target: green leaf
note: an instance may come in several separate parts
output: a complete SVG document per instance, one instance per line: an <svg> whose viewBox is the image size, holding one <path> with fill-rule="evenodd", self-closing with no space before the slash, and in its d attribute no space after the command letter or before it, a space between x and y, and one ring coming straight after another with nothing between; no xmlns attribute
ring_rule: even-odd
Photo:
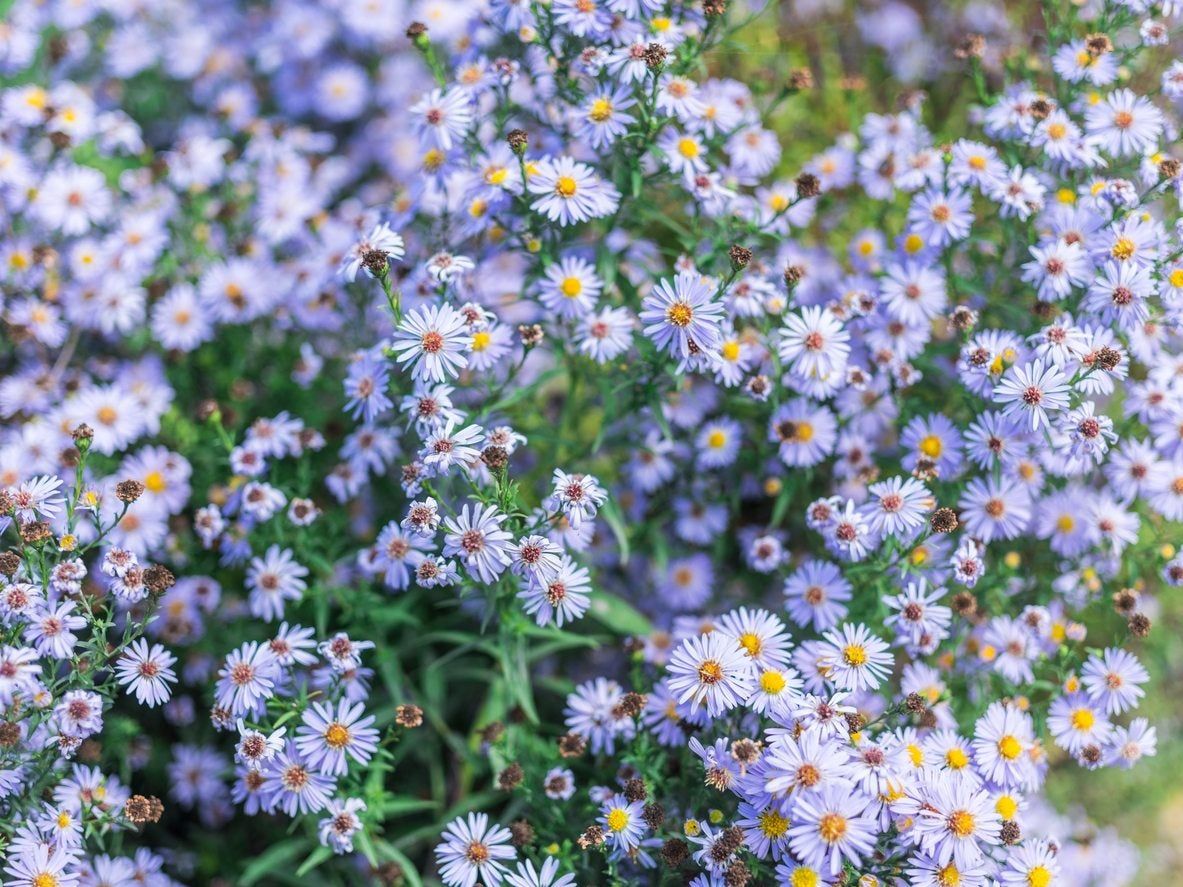
<svg viewBox="0 0 1183 887"><path fill-rule="evenodd" d="M308 856L296 871L296 877L301 877L321 864L329 859L333 855L331 850L321 845Z"/></svg>
<svg viewBox="0 0 1183 887"><path fill-rule="evenodd" d="M268 874L272 874L274 869L280 869L292 863L305 845L304 839L293 839L270 847L248 865L238 880L239 887L250 887Z"/></svg>
<svg viewBox="0 0 1183 887"><path fill-rule="evenodd" d="M600 509L599 514L603 516L614 536L620 552L619 563L623 566L627 564L630 556L630 544L625 522L617 504L614 500L608 500Z"/></svg>
<svg viewBox="0 0 1183 887"><path fill-rule="evenodd" d="M597 590L593 593L589 613L606 627L620 635L636 635L641 636L650 634L653 629L648 619L638 610L622 599L609 593Z"/></svg>

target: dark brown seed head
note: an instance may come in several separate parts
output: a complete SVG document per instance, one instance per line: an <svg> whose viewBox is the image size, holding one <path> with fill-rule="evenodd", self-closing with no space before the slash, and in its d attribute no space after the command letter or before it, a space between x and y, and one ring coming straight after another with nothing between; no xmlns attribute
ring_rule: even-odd
<svg viewBox="0 0 1183 887"><path fill-rule="evenodd" d="M1150 632L1151 626L1151 620L1143 613L1136 613L1128 620L1128 630L1135 636L1141 638L1147 637Z"/></svg>
<svg viewBox="0 0 1183 887"><path fill-rule="evenodd" d="M643 55L644 60L649 70L654 71L660 70L664 65L668 56L668 50L662 45L658 43L650 43L646 48Z"/></svg>
<svg viewBox="0 0 1183 887"><path fill-rule="evenodd" d="M558 745L560 755L564 758L576 758L581 756L586 750L586 739L579 734L571 732L566 734L559 738Z"/></svg>
<svg viewBox="0 0 1183 887"><path fill-rule="evenodd" d="M512 791L520 786L524 778L524 772L522 767L515 762L510 764L502 770L498 777L498 788L504 791Z"/></svg>
<svg viewBox="0 0 1183 887"><path fill-rule="evenodd" d="M656 802L649 802L644 807L642 811L642 818L651 830L656 831L661 828L665 821L666 816L664 807L660 804Z"/></svg>
<svg viewBox="0 0 1183 887"><path fill-rule="evenodd" d="M733 269L737 270L742 269L748 266L753 258L753 254L751 250L740 245L732 245L729 250L729 256L731 263Z"/></svg>
<svg viewBox="0 0 1183 887"><path fill-rule="evenodd" d="M631 802L642 801L646 799L648 795L647 786L642 778L632 778L626 782L623 789L623 793L626 799Z"/></svg>
<svg viewBox="0 0 1183 887"><path fill-rule="evenodd" d="M819 196L821 192L820 180L817 176L810 173L802 173L795 178L795 183L798 195L802 199L807 199Z"/></svg>
<svg viewBox="0 0 1183 887"><path fill-rule="evenodd" d="M663 862L669 869L679 869L686 861L690 855L688 843L679 838L671 838L663 843L660 853Z"/></svg>
<svg viewBox="0 0 1183 887"><path fill-rule="evenodd" d="M396 709L396 723L406 729L415 729L422 725L423 721L423 714L422 709L415 705L411 704L401 704Z"/></svg>
<svg viewBox="0 0 1183 887"><path fill-rule="evenodd" d="M593 824L586 829L577 840L580 847L585 850L591 847L598 847L604 844L604 834L602 828L598 825Z"/></svg>
<svg viewBox="0 0 1183 887"><path fill-rule="evenodd" d="M93 440L94 435L94 431L89 425L82 423L77 426L71 434L72 438L76 444L80 444L84 442L88 443Z"/></svg>
<svg viewBox="0 0 1183 887"><path fill-rule="evenodd" d="M507 142L514 154L518 156L523 156L528 147L529 142L528 133L522 129L514 129L509 132L506 137Z"/></svg>
<svg viewBox="0 0 1183 887"><path fill-rule="evenodd" d="M0 553L0 573L6 577L11 578L15 575L20 566L21 560L20 555L14 551L5 551Z"/></svg>
<svg viewBox="0 0 1183 887"><path fill-rule="evenodd" d="M157 595L162 594L174 585L176 581L174 574L167 568L161 565L150 565L143 572L143 581L150 593Z"/></svg>
<svg viewBox="0 0 1183 887"><path fill-rule="evenodd" d="M1012 820L1003 823L1000 836L1003 843L1008 846L1012 846L1020 841L1022 836L1020 827Z"/></svg>
<svg viewBox="0 0 1183 887"><path fill-rule="evenodd" d="M985 38L981 34L971 33L963 37L954 50L955 57L961 59L980 59L985 52L986 44Z"/></svg>
<svg viewBox="0 0 1183 887"><path fill-rule="evenodd" d="M958 519L957 514L952 508L946 507L941 507L934 512L931 518L931 525L934 532L939 533L950 533L956 530L958 526Z"/></svg>
<svg viewBox="0 0 1183 887"><path fill-rule="evenodd" d="M141 497L145 491L145 486L141 481L134 480L125 480L118 483L115 489L116 497L122 502L129 504L133 503Z"/></svg>
<svg viewBox="0 0 1183 887"><path fill-rule="evenodd" d="M525 819L519 819L511 822L509 827L511 834L511 843L515 846L519 848L525 847L533 842L535 837L535 831L532 825Z"/></svg>

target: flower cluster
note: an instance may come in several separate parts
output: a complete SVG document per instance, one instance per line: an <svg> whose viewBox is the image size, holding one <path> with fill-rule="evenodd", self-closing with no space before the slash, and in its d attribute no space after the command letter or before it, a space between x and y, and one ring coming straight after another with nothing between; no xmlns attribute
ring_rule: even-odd
<svg viewBox="0 0 1183 887"><path fill-rule="evenodd" d="M19 887L201 882L416 883L433 876L449 887L642 883L1035 887L1133 884L1140 862L1126 840L1054 811L1044 784L1132 766L1157 752L1156 727L1134 711L1152 687L1139 655L1163 590L1183 586L1183 342L1183 162L1170 155L1183 96L1178 4L1135 0L1044 4L1047 63L1018 65L1002 48L1013 27L988 21L954 49L936 48L911 9L890 2L856 15L865 43L887 49L897 79L917 79L932 52L965 83L956 107L909 92L893 113L856 106L849 132L826 123L799 141L788 122L864 90L855 77L827 87L801 68L770 84L737 80L726 61L743 36L771 26L779 5L705 0L362 0L132 4L15 0L0 31L0 320L0 539L0 869ZM252 838L240 859L221 845L231 831Z"/></svg>

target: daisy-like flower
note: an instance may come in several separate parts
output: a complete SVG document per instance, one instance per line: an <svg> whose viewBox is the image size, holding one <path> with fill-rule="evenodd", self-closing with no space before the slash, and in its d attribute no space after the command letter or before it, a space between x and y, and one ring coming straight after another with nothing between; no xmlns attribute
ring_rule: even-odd
<svg viewBox="0 0 1183 887"><path fill-rule="evenodd" d="M466 503L457 517L445 519L444 557L457 556L472 575L486 583L493 583L511 562L510 551L512 535L500 527L507 517L494 506Z"/></svg>
<svg viewBox="0 0 1183 887"><path fill-rule="evenodd" d="M545 275L540 285L540 295L543 305L557 316L564 318L577 318L587 314L593 310L601 292L603 284L591 263L577 256L566 256L546 269Z"/></svg>
<svg viewBox="0 0 1183 887"><path fill-rule="evenodd" d="M566 623L582 617L589 605L590 578L588 570L580 566L563 554L554 575L544 580L526 579L523 590L516 595L523 602L522 607L528 615L534 616L536 623L541 626L553 624L561 628Z"/></svg>
<svg viewBox="0 0 1183 887"><path fill-rule="evenodd" d="M869 486L867 491L870 498L862 509L872 533L883 535L906 535L924 525L924 514L935 505L930 491L915 478L893 477Z"/></svg>
<svg viewBox="0 0 1183 887"><path fill-rule="evenodd" d="M748 653L733 636L713 632L684 640L674 652L668 666L670 688L681 703L689 702L692 713L705 704L708 714L715 717L741 703L751 692L755 676L751 658Z"/></svg>
<svg viewBox="0 0 1183 887"><path fill-rule="evenodd" d="M937 603L946 594L943 588L929 588L927 580L922 577L917 581L909 582L902 593L885 598L884 603L894 612L885 621L886 626L894 628L901 643L919 647L930 648L946 636L952 616L951 609Z"/></svg>
<svg viewBox="0 0 1183 887"><path fill-rule="evenodd" d="M716 469L732 464L737 456L743 436L741 423L727 418L720 418L706 424L699 433L696 439L696 446L698 448L697 463L705 469Z"/></svg>
<svg viewBox="0 0 1183 887"><path fill-rule="evenodd" d="M524 537L509 548L511 559L510 569L516 574L534 582L545 583L558 572L563 554L563 549L546 537L534 534Z"/></svg>
<svg viewBox="0 0 1183 887"><path fill-rule="evenodd" d="M960 868L969 868L977 864L984 856L983 845L992 846L999 844L1001 819L988 792L976 788L972 780L952 778L946 775L939 775L922 784L920 805L897 805L898 810L906 810L915 816L915 827L921 847L942 865L952 862Z"/></svg>
<svg viewBox="0 0 1183 887"><path fill-rule="evenodd" d="M1030 716L1015 706L998 701L991 704L983 716L976 722L973 745L975 765L979 773L990 782L1006 788L1036 788L1038 775L1029 753L1035 738L1033 725Z"/></svg>
<svg viewBox="0 0 1183 887"><path fill-rule="evenodd" d="M75 851L63 846L52 848L45 843L37 842L6 853L5 871L9 877L4 882L12 887L75 887L79 883L78 860Z"/></svg>
<svg viewBox="0 0 1183 887"><path fill-rule="evenodd" d="M11 706L17 695L35 690L42 667L38 660L37 651L30 647L2 646L0 650L0 705Z"/></svg>
<svg viewBox="0 0 1183 887"><path fill-rule="evenodd" d="M1029 419L1031 431L1051 427L1048 413L1066 409L1069 404L1070 387L1066 375L1054 364L1045 364L1043 360L1037 359L1027 364L1014 366L1003 378L994 390L993 401L1004 405L1003 415L1019 420Z"/></svg>
<svg viewBox="0 0 1183 887"><path fill-rule="evenodd" d="M276 682L280 677L279 665L268 646L252 641L247 642L229 654L218 674L219 679L216 689L216 701L218 706L229 711L235 716L258 713L262 711L268 698L274 695Z"/></svg>
<svg viewBox="0 0 1183 887"><path fill-rule="evenodd" d="M850 335L841 322L833 313L819 306L805 307L799 314L788 315L780 333L779 354L795 374L810 379L825 378L845 367L850 351Z"/></svg>
<svg viewBox="0 0 1183 887"><path fill-rule="evenodd" d="M1144 692L1140 685L1149 680L1149 674L1133 654L1123 649L1110 647L1104 650L1100 656L1091 655L1081 670L1081 679L1089 699L1102 706L1107 714L1114 715L1136 707Z"/></svg>
<svg viewBox="0 0 1183 887"><path fill-rule="evenodd" d="M872 634L866 625L846 623L839 629L832 630L823 636L826 643L822 660L827 679L840 689L853 691L868 689L875 690L887 676L894 660L885 642Z"/></svg>
<svg viewBox="0 0 1183 887"><path fill-rule="evenodd" d="M65 501L60 489L63 483L60 477L52 476L39 476L23 482L18 486L5 491L11 498L14 510L14 515L20 522L28 522L39 519L52 519L58 514Z"/></svg>
<svg viewBox="0 0 1183 887"><path fill-rule="evenodd" d="M134 694L138 702L152 707L167 702L171 695L170 683L176 683L177 677L172 667L177 659L160 644L149 645L145 639L139 638L126 649L117 662L115 671L119 683L125 686L128 694Z"/></svg>
<svg viewBox="0 0 1183 887"><path fill-rule="evenodd" d="M358 814L368 809L365 802L357 798L349 798L344 800L336 799L331 800L324 810L327 815L318 822L318 835L322 844L332 848L335 854L343 854L353 852L353 836L363 828Z"/></svg>
<svg viewBox="0 0 1183 887"><path fill-rule="evenodd" d="M1002 887L1057 887L1061 882L1061 869L1057 854L1057 849L1046 839L1037 838L1025 840L1020 846L1010 848L1006 858L1005 867L998 876Z"/></svg>
<svg viewBox="0 0 1183 887"><path fill-rule="evenodd" d="M785 733L774 737L762 759L763 790L774 796L798 798L802 795L823 792L832 786L849 786L848 764L849 757L842 743L832 741L820 730L805 730L795 738Z"/></svg>
<svg viewBox="0 0 1183 887"><path fill-rule="evenodd" d="M878 829L875 819L867 814L868 798L860 792L841 786L832 786L817 795L802 796L794 807L793 824L789 831L789 841L793 855L809 866L828 873L832 878L840 872L845 862L849 862L857 867L873 848Z"/></svg>
<svg viewBox="0 0 1183 887"><path fill-rule="evenodd" d="M517 855L511 843L512 836L509 829L491 823L486 813L470 813L465 817L458 817L448 824L442 836L443 840L434 850L442 881L449 887L472 887L479 881L488 887L497 887L508 873L503 861L512 859Z"/></svg>
<svg viewBox="0 0 1183 887"><path fill-rule="evenodd" d="M529 191L538 196L531 205L532 209L561 226L567 226L610 215L617 208L620 198L619 192L612 185L601 180L592 167L564 155L556 160L547 159L539 162L528 182Z"/></svg>
<svg viewBox="0 0 1183 887"><path fill-rule="evenodd" d="M644 805L642 801L629 802L622 796L618 796L602 804L598 822L603 826L605 842L628 852L638 847L646 829L643 813Z"/></svg>
<svg viewBox="0 0 1183 887"><path fill-rule="evenodd" d="M418 308L407 313L395 334L390 348L398 354L397 361L401 364L410 364L413 379L443 383L448 377L456 377L469 361L465 354L472 339L465 316L446 303Z"/></svg>
<svg viewBox="0 0 1183 887"><path fill-rule="evenodd" d="M1117 726L1110 737L1110 743L1106 764L1128 770L1144 757L1156 755L1157 749L1157 736L1155 728L1151 726L1146 718L1134 718L1128 726Z"/></svg>
<svg viewBox="0 0 1183 887"><path fill-rule="evenodd" d="M594 519L599 509L607 499L607 494L600 486L596 477L588 474L569 474L556 467L552 476L553 488L553 497L558 511L568 520L573 528L577 529L586 521Z"/></svg>
<svg viewBox="0 0 1183 887"><path fill-rule="evenodd" d="M959 502L962 520L970 534L987 544L995 539L1013 539L1027 528L1031 517L1030 499L1026 491L1018 485L991 479L984 481L980 478L974 478L968 484Z"/></svg>
<svg viewBox="0 0 1183 887"><path fill-rule="evenodd" d="M424 141L445 151L450 150L457 141L463 138L473 120L470 96L465 91L459 90L445 93L439 89L435 89L410 108L410 113Z"/></svg>
<svg viewBox="0 0 1183 887"><path fill-rule="evenodd" d="M405 245L401 236L393 231L387 222L376 224L368 236L356 242L343 257L339 272L348 282L353 282L361 269L369 276L375 277L386 269L388 262L401 260L405 253Z"/></svg>
<svg viewBox="0 0 1183 887"><path fill-rule="evenodd" d="M1164 118L1162 112L1149 100L1136 94L1131 90L1123 88L1114 91L1097 104L1088 105L1085 110L1085 130L1107 153L1117 157L1149 153L1155 148L1164 129Z"/></svg>
<svg viewBox="0 0 1183 887"><path fill-rule="evenodd" d="M599 677L578 686L567 698L564 713L566 726L572 731L586 738L594 755L603 751L612 755L617 738L628 741L636 734L636 722L619 708L624 695L623 689L614 681Z"/></svg>
<svg viewBox="0 0 1183 887"><path fill-rule="evenodd" d="M1051 703L1048 711L1047 726L1057 745L1074 755L1087 746L1103 746L1109 738L1113 728L1098 704L1092 701L1082 693L1074 693L1059 697Z"/></svg>
<svg viewBox="0 0 1183 887"><path fill-rule="evenodd" d="M661 280L643 300L640 318L644 326L644 334L651 338L656 346L675 357L687 359L694 355L714 349L719 343L725 306L715 298L715 284L694 271L682 271L675 277L672 284L668 279Z"/></svg>
<svg viewBox="0 0 1183 887"><path fill-rule="evenodd" d="M484 431L480 426L472 424L458 431L454 429L458 423L453 419L449 419L445 425L436 429L425 438L423 447L419 455L422 462L433 475L444 476L455 465L470 465L480 458L480 446L484 436Z"/></svg>
<svg viewBox="0 0 1183 887"><path fill-rule="evenodd" d="M810 558L802 562L799 568L785 580L783 590L789 615L796 624L805 627L810 626L818 633L824 632L835 626L846 615L847 609L845 602L851 599L852 587L842 574L841 569L833 563Z"/></svg>
<svg viewBox="0 0 1183 887"><path fill-rule="evenodd" d="M282 726L267 734L258 730L247 728L241 717L236 724L240 736L235 748L235 761L254 771L259 771L277 754L284 748L284 737L288 729Z"/></svg>
<svg viewBox="0 0 1183 887"><path fill-rule="evenodd" d="M327 806L335 789L335 780L311 767L299 754L294 743L288 742L284 749L271 759L266 771L262 789L265 808L271 811L280 810L289 816L318 812Z"/></svg>
<svg viewBox="0 0 1183 887"><path fill-rule="evenodd" d="M309 765L331 776L343 776L348 770L347 757L363 765L368 762L377 749L379 731L371 726L376 718L372 715L365 716L363 703L351 704L348 699L340 699L335 714L330 704L315 702L304 712L301 726L297 729L295 743L301 754Z"/></svg>
<svg viewBox="0 0 1183 887"><path fill-rule="evenodd" d="M249 591L248 603L252 614L270 622L283 617L285 602L299 600L308 586L303 577L308 576L308 569L294 560L292 552L272 544L262 557L253 558L247 571L246 584Z"/></svg>
<svg viewBox="0 0 1183 887"><path fill-rule="evenodd" d="M716 631L734 638L752 660L753 664L761 668L782 667L789 661L789 637L780 618L765 610L741 607L722 616L716 627Z"/></svg>

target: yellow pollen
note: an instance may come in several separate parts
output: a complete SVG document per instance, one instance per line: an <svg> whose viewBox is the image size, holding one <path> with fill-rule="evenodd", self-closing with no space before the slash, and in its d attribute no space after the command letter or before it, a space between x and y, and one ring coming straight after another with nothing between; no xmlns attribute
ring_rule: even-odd
<svg viewBox="0 0 1183 887"><path fill-rule="evenodd" d="M1177 268L1172 270L1168 278L1172 287L1177 288L1183 288L1183 268Z"/></svg>
<svg viewBox="0 0 1183 887"><path fill-rule="evenodd" d="M1062 188L1057 193L1057 200L1062 204L1070 205L1076 203L1076 194L1071 188Z"/></svg>
<svg viewBox="0 0 1183 887"><path fill-rule="evenodd" d="M967 811L960 810L953 813L948 820L948 827L950 832L959 837L966 837L973 833L976 823L973 815Z"/></svg>
<svg viewBox="0 0 1183 887"><path fill-rule="evenodd" d="M694 313L690 305L683 302L677 302L667 307L666 316L668 321L675 326L680 327L685 327L689 325L693 319Z"/></svg>
<svg viewBox="0 0 1183 887"><path fill-rule="evenodd" d="M959 872L953 863L950 863L936 872L936 876L937 884L941 887L958 887L961 882L961 877Z"/></svg>
<svg viewBox="0 0 1183 887"><path fill-rule="evenodd" d="M1053 875L1045 866L1039 865L1032 868L1027 875L1027 882L1030 887L1048 887L1052 882Z"/></svg>
<svg viewBox="0 0 1183 887"><path fill-rule="evenodd" d="M629 815L627 811L621 808L615 808L608 813L606 820L607 824L612 831L619 832L625 829L629 823Z"/></svg>
<svg viewBox="0 0 1183 887"><path fill-rule="evenodd" d="M747 632L742 635L738 638L738 642L751 656L755 656L759 654L762 648L762 643L759 637L753 633Z"/></svg>
<svg viewBox="0 0 1183 887"><path fill-rule="evenodd" d="M1075 528L1075 520L1070 514L1063 514L1057 519L1056 526L1058 531L1062 533L1069 533Z"/></svg>
<svg viewBox="0 0 1183 887"><path fill-rule="evenodd" d="M590 120L597 123L601 123L607 120L612 116L613 110L613 106L610 100L601 97L594 100L589 111L588 116Z"/></svg>
<svg viewBox="0 0 1183 887"><path fill-rule="evenodd" d="M727 341L722 347L721 352L724 359L730 362L738 360L741 351L739 343L735 341Z"/></svg>
<svg viewBox="0 0 1183 887"><path fill-rule="evenodd" d="M503 184L508 178L508 169L501 167L497 167L486 172L485 179L488 184L499 186Z"/></svg>
<svg viewBox="0 0 1183 887"><path fill-rule="evenodd" d="M1134 254L1136 250L1136 245L1129 237L1120 237L1114 244L1111 249L1111 255L1116 259L1124 261L1129 260Z"/></svg>
<svg viewBox="0 0 1183 887"><path fill-rule="evenodd" d="M333 723L324 731L324 738L327 745L331 748L338 750L345 747L350 741L350 734L348 729L343 725L339 723Z"/></svg>
<svg viewBox="0 0 1183 887"><path fill-rule="evenodd" d="M964 751L959 747L955 746L947 751L945 758L947 765L952 768L958 770L964 768L968 763L968 757Z"/></svg>
<svg viewBox="0 0 1183 887"><path fill-rule="evenodd" d="M979 155L975 155L968 158L967 162L969 167L975 170L980 171L984 170L987 165L986 159Z"/></svg>
<svg viewBox="0 0 1183 887"><path fill-rule="evenodd" d="M907 750L911 764L915 767L919 767L923 764L924 758L924 754L922 748L914 743L907 745Z"/></svg>
<svg viewBox="0 0 1183 887"><path fill-rule="evenodd" d="M819 875L813 870L802 867L795 870L790 877L789 881L790 887L819 887L820 882Z"/></svg>
<svg viewBox="0 0 1183 887"><path fill-rule="evenodd" d="M844 836L848 828L846 819L841 815L834 813L828 813L822 816L818 824L818 832L823 841L829 844L836 843Z"/></svg>
<svg viewBox="0 0 1183 887"><path fill-rule="evenodd" d="M1064 138L1067 133L1067 128L1065 124L1058 122L1048 126L1047 131L1048 136L1054 140L1058 140Z"/></svg>
<svg viewBox="0 0 1183 887"><path fill-rule="evenodd" d="M774 212L779 213L787 209L789 205L789 199L783 194L779 193L775 193L769 197L769 206Z"/></svg>
<svg viewBox="0 0 1183 887"><path fill-rule="evenodd" d="M678 141L677 147L680 154L687 159L694 159L698 157L700 152L700 148L697 142L693 138L685 137Z"/></svg>
<svg viewBox="0 0 1183 887"><path fill-rule="evenodd" d="M924 437L919 444L919 448L922 454L930 458L934 459L939 457L943 450L943 443L940 437L933 434L931 434Z"/></svg>
<svg viewBox="0 0 1183 887"><path fill-rule="evenodd" d="M866 664L868 658L866 650L862 645L852 644L846 646L843 651L843 658L846 664L851 667L859 667Z"/></svg>
<svg viewBox="0 0 1183 887"><path fill-rule="evenodd" d="M100 423L104 425L112 425L117 421L118 415L117 411L112 406L102 406L97 413L97 418Z"/></svg>
<svg viewBox="0 0 1183 887"><path fill-rule="evenodd" d="M491 341L491 334L487 331L482 330L475 333L472 338L471 349L476 352L482 352L487 349Z"/></svg>
<svg viewBox="0 0 1183 887"><path fill-rule="evenodd" d="M564 198L572 198L576 193L578 188L576 180L569 176L560 176L557 180L555 186L555 192L560 196Z"/></svg>
<svg viewBox="0 0 1183 887"><path fill-rule="evenodd" d="M1095 723L1096 719L1095 715L1089 708L1079 708L1074 711L1071 717L1071 724L1074 729L1083 732L1091 730Z"/></svg>
<svg viewBox="0 0 1183 887"><path fill-rule="evenodd" d="M1018 810L1018 802L1010 795L1001 795L995 805L995 810L999 815L1003 819L1008 821L1014 818Z"/></svg>
<svg viewBox="0 0 1183 887"><path fill-rule="evenodd" d="M763 673L760 679L761 690L770 695L776 695L783 691L786 685L786 681L784 677L780 672L774 671L768 671Z"/></svg>
<svg viewBox="0 0 1183 887"><path fill-rule="evenodd" d="M1022 746L1018 739L1012 735L1006 735L998 740L997 745L999 753L1005 758L1009 760L1015 760L1022 754Z"/></svg>
<svg viewBox="0 0 1183 887"><path fill-rule="evenodd" d="M719 429L715 429L709 433L707 440L707 445L712 449L720 449L726 444L727 438L725 433ZM743 643L742 638L740 643Z"/></svg>
<svg viewBox="0 0 1183 887"><path fill-rule="evenodd" d="M707 660L700 665L698 671L699 677L701 682L707 684L714 684L720 681L724 676L722 667L716 660Z"/></svg>
<svg viewBox="0 0 1183 887"><path fill-rule="evenodd" d="M565 297L570 298L574 298L580 295L583 290L583 286L582 281L577 277L572 276L564 278L559 288Z"/></svg>
<svg viewBox="0 0 1183 887"><path fill-rule="evenodd" d="M782 816L774 809L768 808L759 815L758 820L759 827L764 835L773 839L782 838L786 833L790 824L788 819Z"/></svg>
<svg viewBox="0 0 1183 887"><path fill-rule="evenodd" d="M918 234L912 233L905 238L903 246L906 252L912 254L918 253L924 246L924 240Z"/></svg>
<svg viewBox="0 0 1183 887"><path fill-rule="evenodd" d="M158 471L153 471L148 473L143 482L146 488L153 493L161 493L166 489L167 484L162 473Z"/></svg>
<svg viewBox="0 0 1183 887"><path fill-rule="evenodd" d="M804 443L810 442L814 436L814 430L812 425L808 422L796 422L794 438L797 442Z"/></svg>
<svg viewBox="0 0 1183 887"><path fill-rule="evenodd" d="M54 874L47 872L41 872L34 876L31 881L31 887L58 887L60 882Z"/></svg>

